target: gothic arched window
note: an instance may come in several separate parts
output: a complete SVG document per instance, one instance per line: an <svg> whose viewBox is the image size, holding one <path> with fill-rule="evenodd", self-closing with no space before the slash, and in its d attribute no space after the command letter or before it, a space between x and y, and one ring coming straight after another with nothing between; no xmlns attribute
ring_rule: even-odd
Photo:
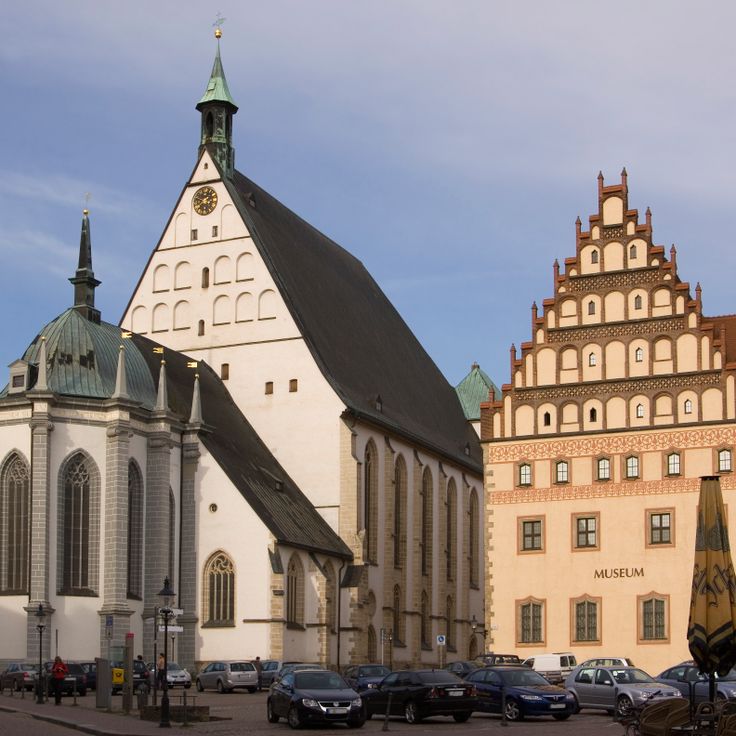
<svg viewBox="0 0 736 736"><path fill-rule="evenodd" d="M448 647L455 647L455 638L454 634L455 630L455 610L453 597L448 595L446 599L446 641Z"/></svg>
<svg viewBox="0 0 736 736"><path fill-rule="evenodd" d="M469 505L469 527L468 532L470 536L469 543L470 558L469 561L469 580L471 587L478 588L479 580L480 546L479 535L480 531L479 506L477 493L474 488L470 494Z"/></svg>
<svg viewBox="0 0 736 736"><path fill-rule="evenodd" d="M286 611L286 623L295 626L302 626L304 619L304 573L302 564L298 556L295 554L291 557L287 569Z"/></svg>
<svg viewBox="0 0 736 736"><path fill-rule="evenodd" d="M168 552L168 564L169 572L168 576L171 582L175 580L174 569L175 571L176 551L175 545L176 539L176 503L173 491L169 488L169 507Z"/></svg>
<svg viewBox="0 0 736 736"><path fill-rule="evenodd" d="M365 451L364 464L363 505L363 524L365 531L365 553L367 561L377 563L378 509L378 469L376 461L377 453L374 444L370 441Z"/></svg>
<svg viewBox="0 0 736 736"><path fill-rule="evenodd" d="M405 555L403 554L404 540L406 536L406 531L405 527L406 521L405 514L406 500L407 478L406 465L401 455L399 455L396 461L394 471L394 508L393 531L393 563L395 568L401 568Z"/></svg>
<svg viewBox="0 0 736 736"><path fill-rule="evenodd" d="M128 470L128 549L127 589L128 597L140 599L142 594L143 536L143 486L142 477L137 465L131 461Z"/></svg>
<svg viewBox="0 0 736 736"><path fill-rule="evenodd" d="M2 541L2 552L0 556L0 592L21 594L28 592L30 506L29 470L25 462L16 453L5 465L0 482L0 537Z"/></svg>
<svg viewBox="0 0 736 736"><path fill-rule="evenodd" d="M448 485L447 493L446 516L446 577L449 582L455 579L456 556L457 531L456 522L457 513L456 502L456 488L454 479L451 479Z"/></svg>
<svg viewBox="0 0 736 736"><path fill-rule="evenodd" d="M204 626L235 626L235 621L234 605L235 601L235 573L232 561L226 553L219 551L210 557L205 566L203 583L204 597Z"/></svg>
<svg viewBox="0 0 736 736"><path fill-rule="evenodd" d="M433 488L432 475L429 468L425 468L422 479L421 496L421 518L420 522L421 528L420 542L421 546L421 571L423 575L430 574L432 561L432 538L433 520L432 516L433 502L432 496Z"/></svg>
<svg viewBox="0 0 736 736"><path fill-rule="evenodd" d="M401 609L401 589L397 584L393 590L392 624L393 628L393 638L394 642L399 642L403 643L404 639L403 625L402 627L403 619Z"/></svg>
<svg viewBox="0 0 736 736"><path fill-rule="evenodd" d="M337 597L339 594L336 582L336 575L332 565L329 561L325 566L325 622L328 633L337 631Z"/></svg>
<svg viewBox="0 0 736 736"><path fill-rule="evenodd" d="M421 644L422 648L428 648L431 646L430 641L430 623L429 600L426 591L423 591L421 597L420 620L420 624Z"/></svg>
<svg viewBox="0 0 736 736"><path fill-rule="evenodd" d="M376 633L373 626L369 624L367 631L368 661L373 662L378 661L378 657Z"/></svg>

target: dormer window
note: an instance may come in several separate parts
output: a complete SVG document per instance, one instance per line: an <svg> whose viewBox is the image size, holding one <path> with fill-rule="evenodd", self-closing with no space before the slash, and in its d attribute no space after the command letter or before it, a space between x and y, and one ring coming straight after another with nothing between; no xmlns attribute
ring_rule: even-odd
<svg viewBox="0 0 736 736"><path fill-rule="evenodd" d="M15 360L10 366L10 371L8 387L8 394L21 393L27 390L29 386L30 375L30 366L26 361L20 360Z"/></svg>

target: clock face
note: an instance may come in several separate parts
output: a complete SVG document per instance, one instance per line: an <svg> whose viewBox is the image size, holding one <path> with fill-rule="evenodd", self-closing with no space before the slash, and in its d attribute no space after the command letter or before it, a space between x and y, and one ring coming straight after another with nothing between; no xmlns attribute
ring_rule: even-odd
<svg viewBox="0 0 736 736"><path fill-rule="evenodd" d="M208 186L204 186L196 191L193 198L193 206L196 213L200 215L206 215L211 213L217 207L217 194L214 189Z"/></svg>

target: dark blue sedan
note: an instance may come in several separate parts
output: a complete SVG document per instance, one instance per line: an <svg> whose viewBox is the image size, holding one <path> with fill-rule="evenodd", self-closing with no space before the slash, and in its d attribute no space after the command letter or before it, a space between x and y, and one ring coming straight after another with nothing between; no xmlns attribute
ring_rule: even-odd
<svg viewBox="0 0 736 736"><path fill-rule="evenodd" d="M380 664L362 664L358 665L353 665L345 669L344 674L346 680L356 691L360 692L366 689L375 688L390 672L389 668Z"/></svg>
<svg viewBox="0 0 736 736"><path fill-rule="evenodd" d="M502 713L502 695L505 700L503 704L506 719L513 721L521 720L527 716L551 716L558 720L565 720L575 712L575 698L563 688L552 684L539 674L529 668L517 666L500 666L477 669L464 679L476 686L478 703L477 710L495 713Z"/></svg>

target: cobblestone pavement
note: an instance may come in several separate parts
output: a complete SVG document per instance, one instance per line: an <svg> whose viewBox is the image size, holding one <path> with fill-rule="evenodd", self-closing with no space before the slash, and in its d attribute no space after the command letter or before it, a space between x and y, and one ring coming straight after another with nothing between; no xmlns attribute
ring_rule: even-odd
<svg viewBox="0 0 736 736"><path fill-rule="evenodd" d="M10 736L58 735L68 728L103 736L151 736L162 733L157 723L142 721L134 709L129 716L122 713L122 697L113 697L111 712L95 708L95 693L77 699L76 707L71 698L64 698L60 707L50 703L38 706L32 697L9 696L7 689L0 699L0 734ZM477 713L466 724L457 724L449 718L434 718L412 726L395 717L388 721L387 730L401 736L462 736L471 731L480 735L484 732L522 736L544 736L549 733L560 736L620 736L624 731L610 716L592 711L586 711L562 722L541 718L503 725L499 716ZM194 724L187 728L175 723L168 733L207 736L241 736L245 734L273 736L286 736L292 731L284 721L272 725L266 721L266 692L221 694L207 692L200 694L188 691L188 700L195 696L197 705L209 705L211 715L221 720ZM382 733L386 728L385 720L373 717L359 732L341 726L307 729L307 732L328 736L351 733L365 735ZM178 703L182 691L174 691L171 704Z"/></svg>

